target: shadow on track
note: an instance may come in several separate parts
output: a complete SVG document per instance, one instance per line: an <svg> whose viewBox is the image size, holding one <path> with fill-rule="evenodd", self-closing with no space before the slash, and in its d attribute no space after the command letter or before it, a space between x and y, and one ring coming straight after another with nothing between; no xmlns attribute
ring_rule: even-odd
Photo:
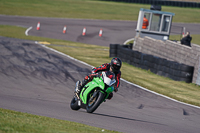
<svg viewBox="0 0 200 133"><path fill-rule="evenodd" d="M123 117L111 115L109 115L98 113L91 113L93 114L101 116L104 116L112 118L121 119L132 121L135 121L148 123L160 125L165 125L163 124L152 122L141 120L134 119Z"/></svg>

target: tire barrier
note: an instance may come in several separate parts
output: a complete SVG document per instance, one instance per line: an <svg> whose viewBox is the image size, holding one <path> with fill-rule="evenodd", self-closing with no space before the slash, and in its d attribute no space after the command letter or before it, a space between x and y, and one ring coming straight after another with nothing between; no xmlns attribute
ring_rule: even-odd
<svg viewBox="0 0 200 133"><path fill-rule="evenodd" d="M193 76L194 68L193 66L190 66L173 61L169 61L169 60L151 55L142 53L131 49L126 45L112 44L110 44L110 57L119 57L122 61L134 66L137 67L147 70L149 70L154 73L161 76L167 77L176 81L183 81L187 83L191 83L192 81Z"/></svg>
<svg viewBox="0 0 200 133"><path fill-rule="evenodd" d="M117 49L119 44L110 44L109 57L117 57Z"/></svg>
<svg viewBox="0 0 200 133"><path fill-rule="evenodd" d="M147 4L156 5L169 6L184 7L200 8L200 2L194 2L187 0L189 1L178 1L162 0L103 0L106 1L110 1L123 2L132 3Z"/></svg>

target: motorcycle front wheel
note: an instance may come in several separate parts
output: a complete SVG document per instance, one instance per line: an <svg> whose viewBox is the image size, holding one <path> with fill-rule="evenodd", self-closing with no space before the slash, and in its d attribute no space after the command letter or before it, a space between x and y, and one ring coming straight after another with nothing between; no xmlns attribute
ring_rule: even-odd
<svg viewBox="0 0 200 133"><path fill-rule="evenodd" d="M91 96L88 100L87 104L86 109L88 113L93 113L99 106L103 100L104 98L104 94L103 93L99 91L95 96L96 97Z"/></svg>
<svg viewBox="0 0 200 133"><path fill-rule="evenodd" d="M70 106L72 110L79 110L80 108L80 106L78 106L78 98L75 96L74 96L71 101Z"/></svg>

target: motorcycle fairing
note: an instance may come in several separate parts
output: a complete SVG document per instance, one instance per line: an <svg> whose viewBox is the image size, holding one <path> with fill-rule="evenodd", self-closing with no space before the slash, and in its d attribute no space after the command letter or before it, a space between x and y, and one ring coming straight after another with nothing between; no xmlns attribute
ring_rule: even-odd
<svg viewBox="0 0 200 133"><path fill-rule="evenodd" d="M105 85L102 79L98 77L97 78L93 78L93 80L85 85L80 94L80 97L81 99L84 104L87 104L87 99L88 95L92 90L96 88L100 88L101 91L101 89L104 90Z"/></svg>

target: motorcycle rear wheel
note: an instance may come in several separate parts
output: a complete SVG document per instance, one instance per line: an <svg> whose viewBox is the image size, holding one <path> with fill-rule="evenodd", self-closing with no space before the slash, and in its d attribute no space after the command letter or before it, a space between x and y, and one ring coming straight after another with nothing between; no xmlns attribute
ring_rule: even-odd
<svg viewBox="0 0 200 133"><path fill-rule="evenodd" d="M104 99L104 94L103 93L99 91L97 95L91 100L90 97L87 103L86 109L88 113L92 113L97 109Z"/></svg>

